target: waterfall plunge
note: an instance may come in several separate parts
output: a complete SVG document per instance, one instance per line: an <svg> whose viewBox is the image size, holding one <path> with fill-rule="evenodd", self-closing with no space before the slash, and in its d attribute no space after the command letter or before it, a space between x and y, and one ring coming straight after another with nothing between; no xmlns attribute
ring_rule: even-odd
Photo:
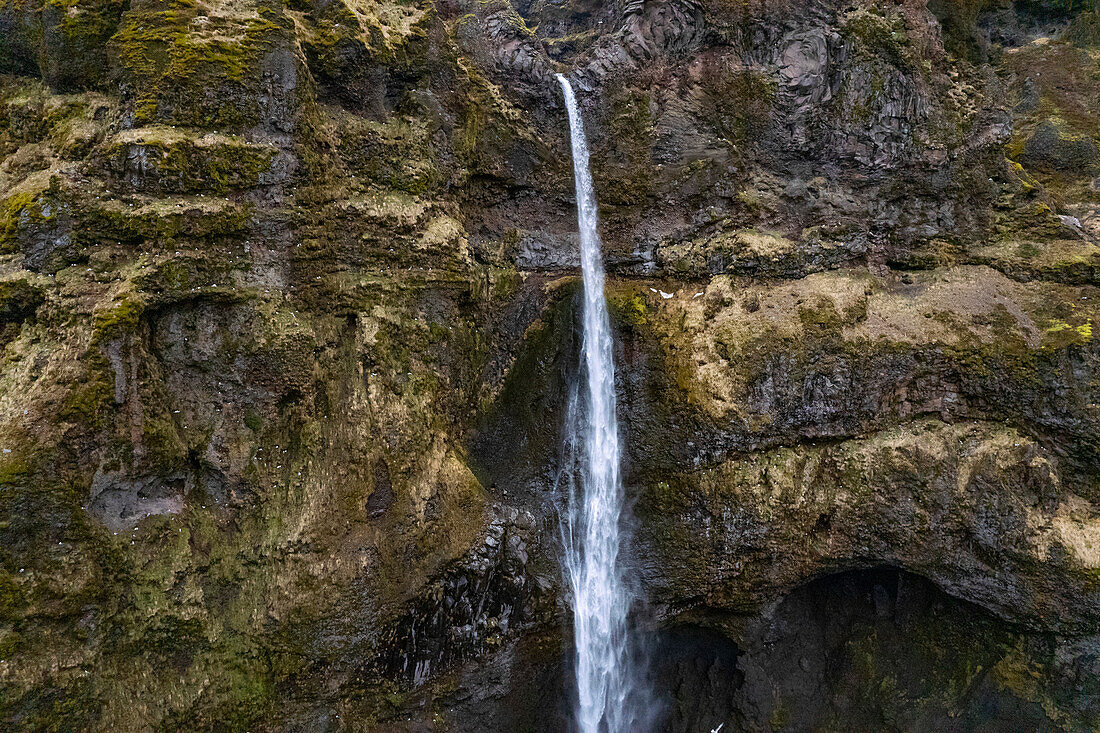
<svg viewBox="0 0 1100 733"><path fill-rule="evenodd" d="M574 169L584 293L581 373L585 381L569 402L566 447L573 457L569 501L562 523L566 570L572 594L574 622L577 727L581 733L618 733L642 728L645 695L638 684L628 618L634 595L624 576L620 553L624 499L620 471L620 449L616 413L615 377L612 336L604 293L604 274L595 197L583 124L570 82L559 74L569 119Z"/></svg>

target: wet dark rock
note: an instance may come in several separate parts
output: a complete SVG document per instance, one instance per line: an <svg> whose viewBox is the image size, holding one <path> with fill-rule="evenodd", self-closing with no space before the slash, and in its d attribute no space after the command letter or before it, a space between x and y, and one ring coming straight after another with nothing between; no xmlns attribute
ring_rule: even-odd
<svg viewBox="0 0 1100 733"><path fill-rule="evenodd" d="M515 266L525 270L564 270L579 267L579 243L576 234L556 235L542 232L521 235L515 249Z"/></svg>
<svg viewBox="0 0 1100 733"><path fill-rule="evenodd" d="M378 650L380 666L388 673L401 675L415 686L422 685L435 675L504 644L509 633L538 622L546 601L540 589L528 576L527 541L532 537L516 523L521 512L505 510L510 519L493 520L478 546L442 573L383 635ZM521 523L530 525L531 519L528 515Z"/></svg>
<svg viewBox="0 0 1100 733"><path fill-rule="evenodd" d="M388 466L382 458L375 462L374 475L374 487L366 503L366 509L368 514L373 517L381 516L392 506L394 499L393 489Z"/></svg>

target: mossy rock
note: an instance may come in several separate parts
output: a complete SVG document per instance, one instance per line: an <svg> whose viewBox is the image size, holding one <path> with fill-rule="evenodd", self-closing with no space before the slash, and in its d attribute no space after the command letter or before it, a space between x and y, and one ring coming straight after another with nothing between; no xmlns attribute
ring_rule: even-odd
<svg viewBox="0 0 1100 733"><path fill-rule="evenodd" d="M141 206L132 206L117 200L86 202L86 208L80 212L79 224L72 239L82 247L112 244L147 247L186 242L192 247L202 242L224 244L228 240L239 240L250 230L253 211L252 205L243 205L217 198L155 199Z"/></svg>
<svg viewBox="0 0 1100 733"><path fill-rule="evenodd" d="M1055 240L1048 241L1010 240L1003 243L990 245L971 252L968 257L971 262L989 265L1018 280L1044 279L1067 284L1100 284L1100 246L1081 240Z"/></svg>
<svg viewBox="0 0 1100 733"><path fill-rule="evenodd" d="M123 132L111 141L105 153L106 166L137 190L153 193L205 193L218 194L254 187L273 180L272 163L277 151L273 146L250 143L240 138L222 135L209 135L198 137L170 128L144 128Z"/></svg>
<svg viewBox="0 0 1100 733"><path fill-rule="evenodd" d="M10 254L21 253L25 256L24 265L27 269L38 271L55 271L82 258L84 254L76 247L72 236L74 217L74 190L62 183L62 177L49 171L43 171L29 178L14 192L0 203L0 253Z"/></svg>
<svg viewBox="0 0 1100 733"><path fill-rule="evenodd" d="M107 42L114 35L123 12L130 3L126 0L46 0L42 10L43 31L39 57L39 65L43 78L52 85L62 90L73 90L105 86L108 77Z"/></svg>
<svg viewBox="0 0 1100 733"><path fill-rule="evenodd" d="M0 72L27 75L35 74L38 70L37 52L41 42L41 6L33 0L4 0L0 5Z"/></svg>
<svg viewBox="0 0 1100 733"><path fill-rule="evenodd" d="M602 134L594 151L592 167L601 201L606 206L640 204L648 198L658 181L652 154L654 137L650 94L631 89L622 89L615 92L609 104L606 132Z"/></svg>
<svg viewBox="0 0 1100 733"><path fill-rule="evenodd" d="M981 60L982 50L978 37L977 20L982 12L995 6L997 0L933 0L929 4L929 8L939 20L943 29L944 45L949 52L968 61L976 62Z"/></svg>
<svg viewBox="0 0 1100 733"><path fill-rule="evenodd" d="M436 166L435 154L429 142L431 138L430 131L423 120L409 117L400 117L384 122L367 121L353 116L339 117L342 124L338 153L348 167L383 187L415 194L422 194L436 187L441 181L442 175Z"/></svg>
<svg viewBox="0 0 1100 733"><path fill-rule="evenodd" d="M738 62L725 57L717 57L706 61L708 67L699 82L701 90L705 95L704 118L729 142L735 145L751 145L767 131L771 124L777 99L778 90L775 81L758 70L741 68Z"/></svg>
<svg viewBox="0 0 1100 733"><path fill-rule="evenodd" d="M911 44L905 18L899 14L893 13L887 15L871 10L858 10L847 15L843 29L845 36L853 45L856 53L864 62L887 61L896 67L914 69L920 67L920 58ZM967 3L956 2L947 4L958 7Z"/></svg>
<svg viewBox="0 0 1100 733"><path fill-rule="evenodd" d="M112 104L109 98L94 91L78 94L55 94L43 83L24 77L10 77L0 81L0 148L11 155L8 169L13 173L22 170L28 172L51 165L50 156L64 160L82 159L101 140L105 128L109 123ZM37 159L25 164L15 164L21 155L35 149L39 151ZM18 182L18 177L8 178L10 185ZM36 147L26 147L26 143L43 143Z"/></svg>
<svg viewBox="0 0 1100 733"><path fill-rule="evenodd" d="M1093 47L1100 46L1100 13L1094 11L1090 12L1084 12L1074 18L1065 32L1064 37L1076 46L1083 47Z"/></svg>
<svg viewBox="0 0 1100 733"><path fill-rule="evenodd" d="M25 279L0 281L0 322L11 323L19 323L33 318L38 308L45 301L45 295L42 289L31 284Z"/></svg>
<svg viewBox="0 0 1100 733"><path fill-rule="evenodd" d="M1021 161L1029 167L1068 172L1083 175L1087 174L1095 167L1098 156L1097 143L1089 136L1077 134L1063 125L1047 120L1038 126L1022 146Z"/></svg>
<svg viewBox="0 0 1100 733"><path fill-rule="evenodd" d="M386 45L386 36L374 8L368 5L364 8L357 3L353 4L359 12L355 12L350 5L342 0L311 3L308 19L313 22L301 41L309 61L310 68L324 80L335 82L350 75L354 77L362 75L373 66L372 61L377 61Z"/></svg>
<svg viewBox="0 0 1100 733"><path fill-rule="evenodd" d="M1032 16L1041 21L1052 21L1063 20L1086 11L1095 10L1095 0L1015 0L1017 10Z"/></svg>
<svg viewBox="0 0 1100 733"><path fill-rule="evenodd" d="M266 4L258 3L252 14L246 6L233 15L201 15L196 3L174 0L165 7L145 4L126 13L108 51L115 65L113 72L129 105L133 124L142 125L158 122L212 129L239 129L262 125L288 128L291 122L285 118L297 76L289 46L292 35L288 19Z"/></svg>
<svg viewBox="0 0 1100 733"><path fill-rule="evenodd" d="M699 277L728 273L768 276L795 277L836 267L862 254L858 243L846 243L817 238L816 232L810 231L810 237L800 242L789 239L779 232L750 229L729 230L720 222L711 232L690 240L661 242L657 251L658 263L680 276Z"/></svg>
<svg viewBox="0 0 1100 733"><path fill-rule="evenodd" d="M126 0L4 0L0 5L0 71L27 75L38 74L50 85L64 91L103 87L108 78L107 43L115 32L123 12L129 4Z"/></svg>
<svg viewBox="0 0 1100 733"><path fill-rule="evenodd" d="M219 256L220 253L199 252L178 255L151 263L134 279L134 285L151 304L160 307L181 300L193 298L200 294L205 298L220 300L227 302L239 301L248 297L249 292L236 286L233 273L244 266L233 259Z"/></svg>

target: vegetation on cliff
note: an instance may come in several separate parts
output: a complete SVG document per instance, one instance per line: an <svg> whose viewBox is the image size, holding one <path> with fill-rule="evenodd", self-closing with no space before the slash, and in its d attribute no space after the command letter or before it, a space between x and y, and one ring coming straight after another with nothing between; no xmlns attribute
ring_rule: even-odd
<svg viewBox="0 0 1100 733"><path fill-rule="evenodd" d="M622 4L357 0L0 0L0 509L0 726L17 730L251 730L303 726L481 728L556 724L547 693L517 693L484 670L499 664L533 685L561 663L553 505L559 419L575 354L575 228L566 129L550 71L573 70L585 109L609 263L608 299L616 320L630 486L643 512L637 547L663 628L705 620L747 650L775 604L824 574L883 565L903 568L994 614L979 624L997 658L967 655L942 678L963 687L983 678L965 660L992 666L996 693L1071 731L1097 725L1094 689L1067 679L1095 653L1098 552L1098 262L1096 11L1090 4L1045 2L809 3L652 1ZM852 637L861 675L878 680L885 645ZM933 666L942 637L927 628L914 658ZM797 711L769 702L760 719L781 730Z"/></svg>

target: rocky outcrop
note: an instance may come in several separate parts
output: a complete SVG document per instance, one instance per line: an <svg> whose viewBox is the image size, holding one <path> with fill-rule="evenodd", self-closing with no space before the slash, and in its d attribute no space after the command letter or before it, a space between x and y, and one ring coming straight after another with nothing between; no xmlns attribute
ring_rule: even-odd
<svg viewBox="0 0 1100 733"><path fill-rule="evenodd" d="M424 684L436 670L450 668L502 644L510 629L530 625L538 612L545 613L546 595L552 586L546 578L528 574L528 543L536 541L530 534L535 528L533 515L509 510L507 519L498 519L490 523L483 541L422 592L412 608L383 635L377 645L382 671L408 679L415 687Z"/></svg>
<svg viewBox="0 0 1100 733"><path fill-rule="evenodd" d="M1062 460L1086 471L1096 450L1092 429L1095 356L1091 334L1093 289L1046 284L1020 284L986 268L959 268L946 273L909 274L885 282L860 271L832 272L772 286L748 285L721 276L704 289L682 288L665 296L644 286L626 286L619 297L632 329L650 347L634 351L630 364L640 377L626 394L635 395L637 432L631 439L648 466L705 465L742 451L808 439L846 438L930 414L945 419L1008 419L1042 437Z"/></svg>
<svg viewBox="0 0 1100 733"><path fill-rule="evenodd" d="M620 26L616 32L598 41L589 53L590 58L582 63L576 75L579 87L586 92L599 88L610 76L635 73L649 63L664 59L676 59L698 47L704 29L703 8L696 0L676 0L672 2L648 2L644 0L632 0L623 4Z"/></svg>
<svg viewBox="0 0 1100 733"><path fill-rule="evenodd" d="M930 579L954 596L975 602L1017 623L1074 634L1097 629L1094 574L1100 529L1087 500L1063 486L1056 459L1017 431L978 423L943 424L937 421L921 421L869 437L830 445L803 445L777 449L658 484L651 489L652 505L646 524L662 552L650 570L654 587L691 588L689 593L672 591L672 598L700 600L709 608L739 609L765 605L815 577L845 569L884 566L900 567ZM768 569L757 578L757 561Z"/></svg>

